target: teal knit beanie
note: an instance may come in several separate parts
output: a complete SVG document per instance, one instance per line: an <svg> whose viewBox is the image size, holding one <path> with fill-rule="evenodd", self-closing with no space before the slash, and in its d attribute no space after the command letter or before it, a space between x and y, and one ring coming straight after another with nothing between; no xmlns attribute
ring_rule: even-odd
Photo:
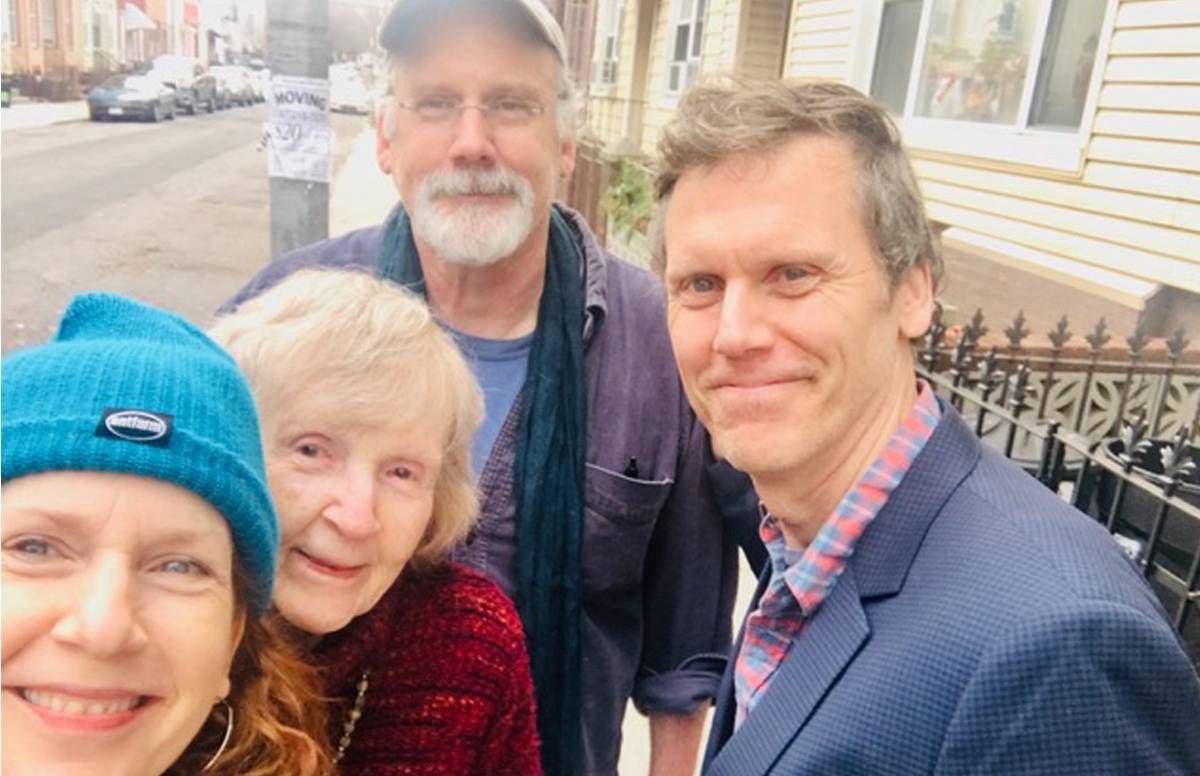
<svg viewBox="0 0 1200 776"><path fill-rule="evenodd" d="M177 316L114 294L90 293L77 296L67 308L54 341L10 355L0 367L2 432L2 481L47 471L81 470L128 473L167 481L186 488L210 502L228 521L236 550L254 585L249 604L258 613L270 604L279 537L278 526L267 486L256 411L249 388L233 360L201 331Z"/></svg>

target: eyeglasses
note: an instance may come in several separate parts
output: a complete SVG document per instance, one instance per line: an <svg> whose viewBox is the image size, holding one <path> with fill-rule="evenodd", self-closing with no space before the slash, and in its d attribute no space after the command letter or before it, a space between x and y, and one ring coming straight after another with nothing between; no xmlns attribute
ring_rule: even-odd
<svg viewBox="0 0 1200 776"><path fill-rule="evenodd" d="M397 101L397 106L412 113L420 123L434 125L441 125L456 121L466 109L478 109L485 121L496 126L516 127L526 125L545 112L546 108L539 103L519 98L509 97L499 97L480 104L468 104L458 99L443 97L427 97L408 102Z"/></svg>

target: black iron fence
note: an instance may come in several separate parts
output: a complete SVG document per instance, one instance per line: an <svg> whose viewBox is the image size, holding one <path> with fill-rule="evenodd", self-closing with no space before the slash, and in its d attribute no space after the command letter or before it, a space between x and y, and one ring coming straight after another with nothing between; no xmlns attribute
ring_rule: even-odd
<svg viewBox="0 0 1200 776"><path fill-rule="evenodd" d="M1030 333L1021 314L1004 331L1004 339L989 348L983 316L979 313L966 325L951 331L938 315L920 353L920 371L972 424L978 436L1069 502L1103 524L1146 575L1188 647L1194 662L1200 667L1200 582L1200 447L1196 445L1200 411L1200 363L1189 359L1187 338L1181 329L1149 352L1150 339L1140 329L1125 339L1123 351L1114 351L1103 318L1085 338L1086 348L1071 347L1069 324L1065 317L1047 337L1045 347L1026 347Z"/></svg>

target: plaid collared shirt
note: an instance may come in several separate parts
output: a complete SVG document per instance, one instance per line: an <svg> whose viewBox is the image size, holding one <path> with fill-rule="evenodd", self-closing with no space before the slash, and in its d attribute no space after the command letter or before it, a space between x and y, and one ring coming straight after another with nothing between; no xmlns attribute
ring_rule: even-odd
<svg viewBox="0 0 1200 776"><path fill-rule="evenodd" d="M793 642L836 583L863 532L878 513L928 441L942 416L933 390L923 382L918 383L918 398L886 446L825 522L811 544L801 550L788 550L777 520L765 512L759 531L771 558L771 578L756 610L747 619L742 645L735 666L734 683L737 711L735 724L739 728L768 689L773 676Z"/></svg>

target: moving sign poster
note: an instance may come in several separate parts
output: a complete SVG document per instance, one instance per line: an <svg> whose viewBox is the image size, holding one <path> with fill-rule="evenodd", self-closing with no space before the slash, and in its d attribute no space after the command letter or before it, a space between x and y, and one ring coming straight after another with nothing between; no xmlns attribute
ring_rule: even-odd
<svg viewBox="0 0 1200 776"><path fill-rule="evenodd" d="M328 116L329 82L325 79L273 75L268 96L269 118L264 130L269 176L327 183L332 180L334 139Z"/></svg>

